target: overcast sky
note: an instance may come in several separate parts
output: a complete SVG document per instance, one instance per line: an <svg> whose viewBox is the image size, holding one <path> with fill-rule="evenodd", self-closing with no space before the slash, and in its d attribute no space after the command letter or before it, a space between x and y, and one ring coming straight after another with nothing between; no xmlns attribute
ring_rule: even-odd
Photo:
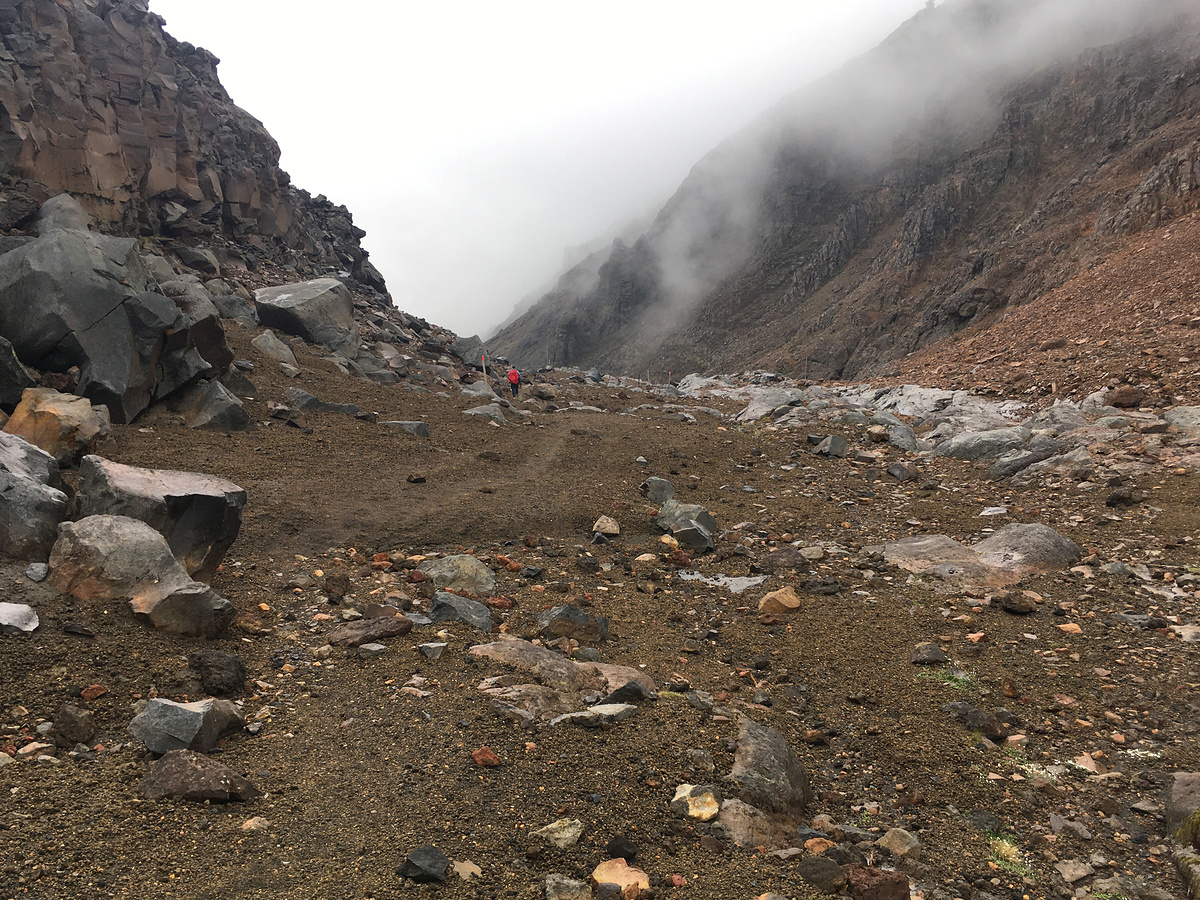
<svg viewBox="0 0 1200 900"><path fill-rule="evenodd" d="M298 186L349 208L399 307L463 334L486 333L500 323L523 297L549 285L561 267L565 249L606 235L658 208L706 152L786 94L872 47L925 4L925 0L620 0L586 4L567 0L342 0L150 0L174 37L206 48L220 57L219 76L235 102L263 122L282 148L281 164Z"/></svg>

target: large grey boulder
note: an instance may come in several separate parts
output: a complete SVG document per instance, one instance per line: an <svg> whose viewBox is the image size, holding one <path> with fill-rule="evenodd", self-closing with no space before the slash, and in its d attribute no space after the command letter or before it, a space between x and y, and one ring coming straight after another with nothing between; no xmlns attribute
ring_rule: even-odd
<svg viewBox="0 0 1200 900"><path fill-rule="evenodd" d="M498 396L485 379L468 384L462 386L462 394L469 397L475 397L492 400L498 399Z"/></svg>
<svg viewBox="0 0 1200 900"><path fill-rule="evenodd" d="M434 596L430 609L429 616L431 623L438 624L448 621L458 621L476 628L486 633L492 633L492 622L490 610L483 604L452 593L438 592Z"/></svg>
<svg viewBox="0 0 1200 900"><path fill-rule="evenodd" d="M207 381L197 385L179 400L178 409L190 428L230 432L251 430L253 424L241 401L220 382Z"/></svg>
<svg viewBox="0 0 1200 900"><path fill-rule="evenodd" d="M1060 440L1044 435L1035 435L1027 446L1008 451L999 457L989 470L989 479L1000 480L1011 477L1032 465L1042 462L1065 451L1066 447Z"/></svg>
<svg viewBox="0 0 1200 900"><path fill-rule="evenodd" d="M484 406L476 407L464 411L464 415L484 418L502 425L509 424L501 408L498 404L490 404Z"/></svg>
<svg viewBox="0 0 1200 900"><path fill-rule="evenodd" d="M668 499L661 506L655 521L660 529L671 534L682 544L694 550L708 550L715 546L714 535L717 530L717 524L715 519L706 508L696 504L683 504L673 499Z"/></svg>
<svg viewBox="0 0 1200 900"><path fill-rule="evenodd" d="M810 801L812 795L809 777L804 766L781 732L776 729L762 726L746 717L742 716L734 764L728 780L737 786L740 799L761 810L796 817L802 814Z"/></svg>
<svg viewBox="0 0 1200 900"><path fill-rule="evenodd" d="M245 722L237 706L232 701L212 698L184 704L160 698L150 700L144 710L131 721L129 731L136 738L146 744L147 748L156 754L164 754L173 750L191 750L206 754L216 748L221 738L244 727Z"/></svg>
<svg viewBox="0 0 1200 900"><path fill-rule="evenodd" d="M479 596L486 596L492 593L495 587L495 575L491 569L474 557L466 554L458 554L435 560L425 560L418 566L418 570L426 575L433 588L438 591L449 590Z"/></svg>
<svg viewBox="0 0 1200 900"><path fill-rule="evenodd" d="M1029 524L1013 523L1005 526L988 538L976 544L971 548L983 564L1020 576L1036 573L1062 570L1078 563L1081 557L1081 550L1074 542L1060 535L1050 527L1039 523Z"/></svg>
<svg viewBox="0 0 1200 900"><path fill-rule="evenodd" d="M934 452L936 456L949 457L973 461L992 459L1026 444L1032 436L1030 429L1019 426L976 432L970 432L957 435L938 445Z"/></svg>
<svg viewBox="0 0 1200 900"><path fill-rule="evenodd" d="M90 516L77 522L65 522L60 526L59 537L50 554L50 581L57 589L83 600L128 599L134 615L148 619L156 627L175 634L216 637L232 623L236 611L231 603L218 595L208 586L193 580L175 559L165 538L145 522L122 516Z"/></svg>
<svg viewBox="0 0 1200 900"><path fill-rule="evenodd" d="M482 341L478 336L458 337L450 346L450 352L464 364L480 370L483 364L482 357L486 351Z"/></svg>
<svg viewBox="0 0 1200 900"><path fill-rule="evenodd" d="M212 369L223 371L232 363L234 355L226 340L219 310L203 285L184 280L174 280L160 285L161 292L169 298L186 319L189 343L195 348Z"/></svg>
<svg viewBox="0 0 1200 900"><path fill-rule="evenodd" d="M1190 434L1200 434L1200 407L1194 406L1179 406L1164 413L1163 417L1170 425Z"/></svg>
<svg viewBox="0 0 1200 900"><path fill-rule="evenodd" d="M189 342L189 319L170 300L158 294L134 239L108 237L78 228L60 227L79 223L61 208L47 216L38 240L0 256L0 335L10 342L22 364L43 371L64 372L76 365L80 371L77 393L107 406L114 422L129 422L148 405L161 381L180 382L174 371L178 364L195 361L184 353L177 358L171 355Z"/></svg>
<svg viewBox="0 0 1200 900"><path fill-rule="evenodd" d="M359 344L358 331L353 315L353 299L348 289L338 279L323 278L310 281L260 289L254 293L255 306L262 324L299 337L310 343L320 345L332 351L353 349Z"/></svg>
<svg viewBox="0 0 1200 900"><path fill-rule="evenodd" d="M219 477L189 472L146 469L116 463L91 454L82 460L79 471L81 499L79 513L81 517L96 515L126 516L145 522L165 537L175 558L194 579L207 583L211 580L225 554L238 535L247 493L235 483Z"/></svg>
<svg viewBox="0 0 1200 900"><path fill-rule="evenodd" d="M45 561L57 537L58 524L67 516L68 498L60 489L59 467L52 456L18 436L0 432L0 549L15 559Z"/></svg>

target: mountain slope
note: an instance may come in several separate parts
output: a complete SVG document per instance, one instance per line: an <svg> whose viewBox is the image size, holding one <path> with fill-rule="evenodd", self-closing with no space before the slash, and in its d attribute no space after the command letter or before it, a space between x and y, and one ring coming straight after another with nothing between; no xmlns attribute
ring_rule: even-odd
<svg viewBox="0 0 1200 900"><path fill-rule="evenodd" d="M1101 258L1120 236L1153 227L1192 207L1200 132L1200 21L1177 3L1089 4L1086 12L1068 0L961 0L921 12L875 51L779 107L701 161L645 234L633 243L615 243L592 284L569 273L554 291L494 339L492 348L524 364L584 364L629 371L718 371L761 365L818 377L851 377L869 373L996 310L1035 299Z"/></svg>

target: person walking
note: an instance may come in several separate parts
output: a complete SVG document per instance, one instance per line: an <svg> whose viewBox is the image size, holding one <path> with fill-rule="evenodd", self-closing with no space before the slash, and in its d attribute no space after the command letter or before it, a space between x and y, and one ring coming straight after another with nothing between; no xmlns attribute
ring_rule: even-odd
<svg viewBox="0 0 1200 900"><path fill-rule="evenodd" d="M517 398L521 379L520 373L516 367L512 367L509 371L507 377L510 385L512 397Z"/></svg>

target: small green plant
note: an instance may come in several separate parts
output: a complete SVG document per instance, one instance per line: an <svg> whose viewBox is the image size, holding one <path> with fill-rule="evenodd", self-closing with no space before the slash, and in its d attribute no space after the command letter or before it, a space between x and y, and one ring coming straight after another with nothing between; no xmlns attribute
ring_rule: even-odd
<svg viewBox="0 0 1200 900"><path fill-rule="evenodd" d="M1182 843L1189 844L1196 850L1200 850L1200 810L1197 810L1183 821L1177 831L1177 837Z"/></svg>
<svg viewBox="0 0 1200 900"><path fill-rule="evenodd" d="M1028 878L1034 877L1034 872L1025 862L1021 852L1011 838L1006 835L991 837L989 861L997 868L1019 877Z"/></svg>

